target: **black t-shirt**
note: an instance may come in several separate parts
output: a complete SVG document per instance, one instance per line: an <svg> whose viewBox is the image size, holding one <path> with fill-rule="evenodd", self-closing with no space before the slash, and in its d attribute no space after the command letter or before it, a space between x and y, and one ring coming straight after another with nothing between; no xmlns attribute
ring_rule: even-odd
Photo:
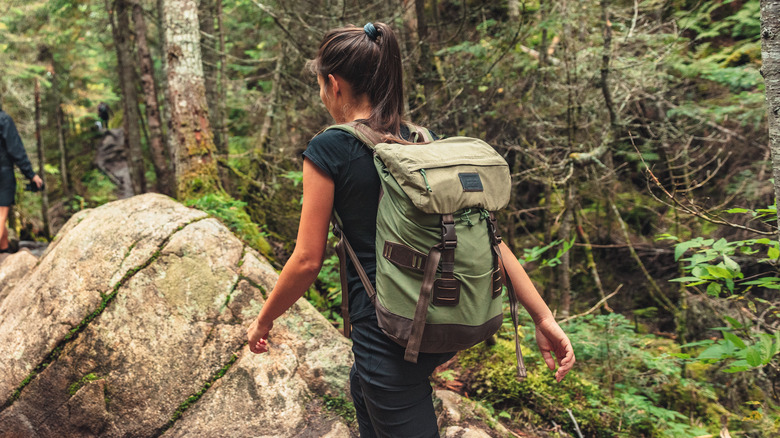
<svg viewBox="0 0 780 438"><path fill-rule="evenodd" d="M303 155L324 172L334 181L335 187L334 207L342 222L344 233L375 288L376 267L375 248L376 220L380 188L380 182L373 163L373 152L365 145L350 134L342 130L332 129L319 134L310 141ZM347 278L349 297L350 320L354 322L374 314L374 309L350 259L347 258ZM401 136L408 140L410 134L408 128L401 126Z"/></svg>

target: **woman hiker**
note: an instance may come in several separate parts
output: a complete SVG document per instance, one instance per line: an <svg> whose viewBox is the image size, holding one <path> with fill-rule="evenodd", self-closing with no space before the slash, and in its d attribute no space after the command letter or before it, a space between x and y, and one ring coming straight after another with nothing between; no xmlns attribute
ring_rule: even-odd
<svg viewBox="0 0 780 438"><path fill-rule="evenodd" d="M6 223L10 211L10 207L15 203L16 185L14 170L14 164L18 167L24 175L40 189L43 184L42 179L34 171L25 151L24 147L13 120L8 114L3 111L0 101L0 253L10 252Z"/></svg>
<svg viewBox="0 0 780 438"><path fill-rule="evenodd" d="M268 351L267 337L274 321L298 300L315 280L322 266L331 215L334 207L343 224L345 234L372 282L375 277L375 224L380 186L371 151L351 134L340 130L326 130L312 139L303 155L303 202L296 247L257 318L248 329L249 350L257 354ZM416 364L404 360L404 348L387 337L378 326L375 310L354 268L348 265L349 306L355 362L350 373L350 385L361 437L439 437L432 401L432 391L429 378L435 368L453 357L454 352L442 354L420 353ZM408 127L402 124L403 105L402 72L400 49L394 32L384 23L369 23L363 28L350 26L333 30L326 34L310 67L317 76L322 101L337 124L358 121L389 137L409 141L411 136ZM557 323L521 265L503 242L501 252L518 298L535 321L537 342L547 365L553 371L558 363L556 378L559 382L574 365L575 357L569 340Z"/></svg>

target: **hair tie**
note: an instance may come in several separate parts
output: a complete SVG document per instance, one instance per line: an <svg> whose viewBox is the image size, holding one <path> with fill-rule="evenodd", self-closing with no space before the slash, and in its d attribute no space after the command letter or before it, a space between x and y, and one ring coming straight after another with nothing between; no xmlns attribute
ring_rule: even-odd
<svg viewBox="0 0 780 438"><path fill-rule="evenodd" d="M376 41L376 40L379 35L379 33L373 23L369 22L363 28L365 32L372 41Z"/></svg>

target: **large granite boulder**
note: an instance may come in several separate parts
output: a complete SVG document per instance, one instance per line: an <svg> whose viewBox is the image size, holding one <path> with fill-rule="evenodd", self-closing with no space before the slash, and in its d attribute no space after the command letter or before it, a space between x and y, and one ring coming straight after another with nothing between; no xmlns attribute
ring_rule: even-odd
<svg viewBox="0 0 780 438"><path fill-rule="evenodd" d="M245 331L278 277L267 261L233 235L225 226L202 212L185 207L164 196L149 194L107 204L97 209L80 212L65 225L35 267L13 286L0 304L0 436L36 437L137 436L350 436L350 430L341 418L323 409L322 396L345 397L348 371L351 361L349 342L303 299L276 323L268 355L252 355L245 344Z"/></svg>
<svg viewBox="0 0 780 438"><path fill-rule="evenodd" d="M348 397L348 375L352 360L349 342L305 300L300 300L274 324L269 353L254 356L245 344L245 331L279 278L265 258L244 244L217 220L162 195L146 194L77 213L64 226L39 260L22 252L6 258L0 269L0 437L355 437L355 427L325 407L335 401L342 406ZM510 434L455 393L437 391L443 437L502 437Z"/></svg>
<svg viewBox="0 0 780 438"><path fill-rule="evenodd" d="M28 250L24 249L12 254L0 254L0 301L2 301L21 279L34 267L37 262L38 258Z"/></svg>

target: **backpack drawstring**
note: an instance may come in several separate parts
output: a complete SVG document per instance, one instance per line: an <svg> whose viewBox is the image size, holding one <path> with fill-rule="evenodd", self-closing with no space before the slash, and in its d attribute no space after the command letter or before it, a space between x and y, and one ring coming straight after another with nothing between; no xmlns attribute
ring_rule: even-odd
<svg viewBox="0 0 780 438"><path fill-rule="evenodd" d="M423 178L428 192L432 192L432 189L428 182L426 173L424 169L420 169L420 172Z"/></svg>

